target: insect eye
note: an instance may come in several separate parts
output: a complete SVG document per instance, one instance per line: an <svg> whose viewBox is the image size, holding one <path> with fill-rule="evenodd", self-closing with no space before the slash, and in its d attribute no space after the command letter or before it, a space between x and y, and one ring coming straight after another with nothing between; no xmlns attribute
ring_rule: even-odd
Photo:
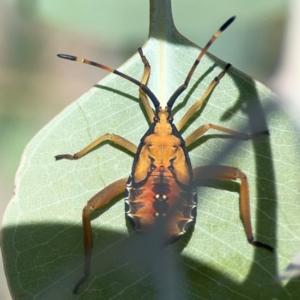
<svg viewBox="0 0 300 300"><path fill-rule="evenodd" d="M171 116L167 118L169 119L168 120L170 123L174 121L172 120L174 120L172 116Z"/></svg>
<svg viewBox="0 0 300 300"><path fill-rule="evenodd" d="M153 119L154 122L158 122L159 120L159 119L156 115Z"/></svg>

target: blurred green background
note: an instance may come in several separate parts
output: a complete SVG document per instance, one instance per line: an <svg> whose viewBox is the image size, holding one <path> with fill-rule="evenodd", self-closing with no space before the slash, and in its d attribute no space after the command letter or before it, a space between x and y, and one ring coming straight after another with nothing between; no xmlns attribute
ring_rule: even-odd
<svg viewBox="0 0 300 300"><path fill-rule="evenodd" d="M73 54L104 63L113 67L117 67L134 53L144 43L148 33L149 2L145 0L90 0L86 1L72 0L13 0L2 0L0 4L0 177L1 220L7 203L12 196L15 176L24 147L37 132L63 109L105 76L105 72L86 66L75 72L72 65L56 58L57 53ZM220 25L230 17L236 15L237 19L212 47L210 52L244 72L266 84L276 68L281 50L289 0L172 0L174 21L179 32L199 46L203 46ZM1 273L0 299L10 299L5 282L3 271Z"/></svg>

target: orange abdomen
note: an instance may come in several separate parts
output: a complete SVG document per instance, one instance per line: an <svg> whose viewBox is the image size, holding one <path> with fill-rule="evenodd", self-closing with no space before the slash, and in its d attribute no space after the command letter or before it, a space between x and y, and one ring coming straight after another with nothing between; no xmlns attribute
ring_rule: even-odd
<svg viewBox="0 0 300 300"><path fill-rule="evenodd" d="M151 174L145 184L140 187L135 188L132 183L132 175L128 179L125 198L125 208L126 214L135 230L139 232L145 232L157 229L167 243L172 243L185 233L196 216L196 209L197 201L196 190L193 186L183 189L178 183L169 169L159 165Z"/></svg>

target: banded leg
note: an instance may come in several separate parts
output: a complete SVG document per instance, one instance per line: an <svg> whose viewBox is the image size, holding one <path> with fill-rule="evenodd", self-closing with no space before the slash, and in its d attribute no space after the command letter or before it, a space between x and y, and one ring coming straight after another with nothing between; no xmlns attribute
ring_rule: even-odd
<svg viewBox="0 0 300 300"><path fill-rule="evenodd" d="M222 72L216 77L213 80L207 88L201 98L193 104L178 123L176 126L179 132L182 128L187 122L195 113L198 109L200 109L202 105L207 98L216 86L217 86L221 79L225 74L231 66L231 64L227 64Z"/></svg>
<svg viewBox="0 0 300 300"><path fill-rule="evenodd" d="M126 185L128 178L124 178L118 180L111 184L106 187L90 199L87 203L83 210L82 217L83 234L84 248L85 264L84 262L84 276L78 281L73 290L73 294L77 294L79 287L85 282L89 275L90 271L91 261L93 242L90 215L91 212L100 208L111 201L115 197L122 193L124 193Z"/></svg>
<svg viewBox="0 0 300 300"><path fill-rule="evenodd" d="M154 117L154 113L151 107L147 96L145 92L140 88L139 89L139 94L142 101L144 107L148 116L150 122L152 123ZM145 57L141 48L138 48L139 53L143 63L144 63L144 72L142 77L141 82L143 85L146 85L150 75L150 65L146 57Z"/></svg>
<svg viewBox="0 0 300 300"><path fill-rule="evenodd" d="M187 137L185 138L185 142L187 147L200 137L210 129L214 129L222 132L227 133L237 139L244 140L254 139L255 138L261 135L268 135L269 131L268 130L254 133L250 134L247 134L236 131L222 126L214 124L205 124L207 125L203 125L198 128Z"/></svg>
<svg viewBox="0 0 300 300"><path fill-rule="evenodd" d="M252 230L251 220L250 205L249 187L247 177L242 171L237 168L225 166L202 166L197 168L193 169L194 180L196 185L201 185L201 181L208 179L233 180L239 179L241 181L240 186L240 213L242 220L245 232L248 242L254 246L261 247L273 252L273 248L266 244L254 240Z"/></svg>
<svg viewBox="0 0 300 300"><path fill-rule="evenodd" d="M67 154L56 155L55 158L57 160L63 159L67 159L72 160L81 158L83 156L99 145L104 141L106 140L110 140L114 143L135 154L137 150L137 146L132 143L124 138L120 136L113 134L111 134L107 133L97 139L91 143L83 149L73 155Z"/></svg>

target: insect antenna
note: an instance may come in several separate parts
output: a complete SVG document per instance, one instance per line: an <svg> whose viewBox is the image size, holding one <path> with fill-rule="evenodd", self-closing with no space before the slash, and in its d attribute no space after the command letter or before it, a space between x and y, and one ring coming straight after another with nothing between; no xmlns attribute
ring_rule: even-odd
<svg viewBox="0 0 300 300"><path fill-rule="evenodd" d="M147 94L147 95L151 100L156 109L160 106L160 103L157 98L154 94L147 86L143 84L139 81L135 79L130 76L110 67L106 66L96 62L90 61L86 59L70 55L62 54L58 54L57 56L61 58L79 62L97 67L103 69L107 71L115 74L135 84ZM140 52L140 47L139 50Z"/></svg>
<svg viewBox="0 0 300 300"><path fill-rule="evenodd" d="M187 88L189 83L192 76L202 57L205 55L209 48L212 44L223 31L235 20L235 16L233 16L224 23L219 29L211 38L206 45L202 50L197 58L194 63L185 80L184 84L181 85L172 95L167 103L167 106L171 109L179 95Z"/></svg>

